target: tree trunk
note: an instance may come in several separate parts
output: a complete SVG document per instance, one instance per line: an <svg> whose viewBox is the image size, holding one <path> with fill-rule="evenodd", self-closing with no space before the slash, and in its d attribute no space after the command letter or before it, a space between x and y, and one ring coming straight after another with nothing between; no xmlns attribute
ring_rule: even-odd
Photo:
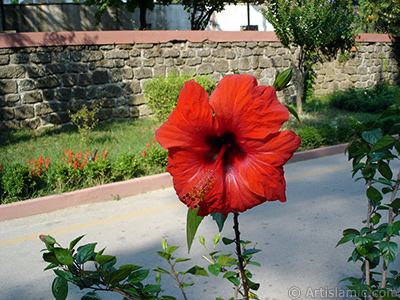
<svg viewBox="0 0 400 300"><path fill-rule="evenodd" d="M147 29L146 14L147 9L146 2L147 1L140 1L140 30L143 30Z"/></svg>

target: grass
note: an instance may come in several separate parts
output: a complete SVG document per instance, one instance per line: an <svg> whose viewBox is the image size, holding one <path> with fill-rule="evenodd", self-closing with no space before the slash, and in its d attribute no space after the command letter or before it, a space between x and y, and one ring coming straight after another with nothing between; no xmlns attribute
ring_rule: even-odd
<svg viewBox="0 0 400 300"><path fill-rule="evenodd" d="M151 144L154 137L154 133L157 127L151 119L138 119L136 120L107 123L101 124L93 130L89 137L92 141L88 142L83 141L80 135L75 128L49 128L36 131L28 130L24 130L2 133L0 136L0 143L1 147L0 156L0 161L3 165L13 163L18 163L26 164L28 159L38 159L40 155L44 157L50 157L52 161L61 161L64 156L64 149L72 150L76 153L87 151L92 152L97 149L100 154L108 149L108 156L111 161L115 161L120 153L133 153L139 155L146 149L146 142Z"/></svg>

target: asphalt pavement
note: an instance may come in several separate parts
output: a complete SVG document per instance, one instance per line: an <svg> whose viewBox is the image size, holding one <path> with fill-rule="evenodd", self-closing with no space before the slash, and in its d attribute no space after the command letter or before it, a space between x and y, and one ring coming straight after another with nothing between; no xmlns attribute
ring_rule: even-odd
<svg viewBox="0 0 400 300"><path fill-rule="evenodd" d="M285 165L287 185L287 203L276 202L266 203L239 215L241 238L258 243L257 248L263 250L254 257L262 267L252 267L253 280L262 284L257 294L262 299L341 299L348 298L342 278L360 275L360 265L346 262L352 251L351 245L336 246L342 235L343 230L350 227L360 228L366 213L365 189L362 181L355 182L351 175L351 164L344 154L339 154ZM51 284L55 274L51 271L43 271L47 264L41 258L44 245L39 239L39 234L49 234L66 247L73 238L86 234L81 244L97 242L97 250L106 247L105 254L116 255L118 260L117 266L130 263L150 268L157 266L167 268L166 263L155 252L161 250L161 238L165 237L170 245L180 246L175 256L192 258L190 262L182 264L182 272L195 264L205 267L209 265L201 256L206 253L196 238L191 253L187 254L185 229L187 208L179 202L173 189L168 188L108 202L84 205L32 216L0 222L0 300L52 300ZM192 300L212 300L217 297L228 299L233 296L232 287L226 279L211 277L188 277L187 282L195 282L195 286L186 288L188 298ZM199 233L205 237L207 245L211 247L213 235L219 232L211 218L206 218L200 226ZM166 276L161 280L166 293L182 300L180 292ZM220 236L233 238L232 219L230 215ZM78 300L85 292L70 285L68 300ZM101 293L102 298L107 300L122 299L121 295L110 293ZM151 272L149 282L154 283L155 272ZM220 246L222 250L234 252L233 248Z"/></svg>

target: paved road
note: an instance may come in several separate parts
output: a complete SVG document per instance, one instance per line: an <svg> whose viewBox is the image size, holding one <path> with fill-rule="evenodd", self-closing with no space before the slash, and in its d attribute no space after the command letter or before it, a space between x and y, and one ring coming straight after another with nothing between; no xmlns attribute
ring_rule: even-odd
<svg viewBox="0 0 400 300"><path fill-rule="evenodd" d="M359 228L365 213L364 184L360 181L355 183L351 177L351 165L343 154L289 164L285 167L287 182L287 203L276 202L264 204L240 215L242 238L259 243L258 248L262 249L256 260L262 264L261 268L253 268L254 280L261 283L260 299L290 299L288 292L301 292L299 299L326 299L343 298L343 284L338 285L341 278L358 274L359 266L346 261L351 252L350 244L334 248L343 230L349 227ZM0 300L29 300L52 299L51 284L54 277L52 271L43 271L46 265L42 260L40 250L44 247L38 238L39 234L51 234L65 247L75 237L86 233L83 243L98 242L98 250L107 247L106 253L117 256L119 264L131 263L151 267L158 265L167 267L155 252L161 249L161 237L165 237L170 245L181 245L178 254L182 257L193 257L191 264L208 265L200 256L204 253L199 242L195 240L192 252L188 256L185 244L185 227L186 207L179 203L172 187L120 200L75 207L35 216L0 222ZM187 289L188 297L193 300L222 298L227 299L233 295L230 285L220 278L194 278L196 285ZM200 234L211 239L218 227L210 219L206 219L200 227ZM168 294L174 294L179 300L181 296L166 278L162 278ZM230 216L221 234L233 238L232 220ZM85 293L71 286L69 300L77 300ZM123 299L119 294L103 294L103 300Z"/></svg>

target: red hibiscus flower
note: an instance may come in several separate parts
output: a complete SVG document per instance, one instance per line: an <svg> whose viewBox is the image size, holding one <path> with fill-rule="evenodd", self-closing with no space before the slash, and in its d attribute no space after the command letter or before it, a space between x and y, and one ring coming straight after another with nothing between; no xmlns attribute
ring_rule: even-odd
<svg viewBox="0 0 400 300"><path fill-rule="evenodd" d="M199 208L198 215L205 216L211 213L231 213L242 212L266 201L286 201L285 191L286 187L283 166L291 157L300 144L300 138L292 131L279 131L282 125L290 117L287 108L278 101L275 88L257 85L256 79L250 75L227 75L220 82L210 97L202 87L192 80L186 83L180 94L177 106L166 121L156 132L156 139L161 146L169 150L169 163L167 170L173 177L174 187L181 201L192 209Z"/></svg>

